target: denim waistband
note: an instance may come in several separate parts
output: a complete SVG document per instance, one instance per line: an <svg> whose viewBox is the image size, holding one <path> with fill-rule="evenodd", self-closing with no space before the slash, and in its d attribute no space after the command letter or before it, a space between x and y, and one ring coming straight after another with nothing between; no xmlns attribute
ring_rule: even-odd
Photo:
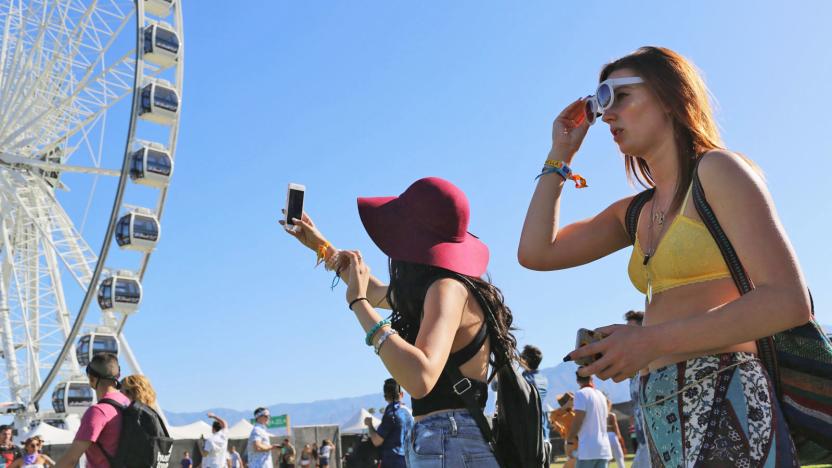
<svg viewBox="0 0 832 468"><path fill-rule="evenodd" d="M425 417L416 422L416 424L435 425L446 423L451 425L451 419L458 425L462 423L476 425L476 421L467 409L454 409L452 410L446 410L435 413Z"/></svg>

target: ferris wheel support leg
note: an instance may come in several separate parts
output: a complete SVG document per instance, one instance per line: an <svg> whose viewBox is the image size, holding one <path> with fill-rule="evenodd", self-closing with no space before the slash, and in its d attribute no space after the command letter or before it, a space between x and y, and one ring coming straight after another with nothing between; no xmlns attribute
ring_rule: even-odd
<svg viewBox="0 0 832 468"><path fill-rule="evenodd" d="M137 374L143 374L141 369L124 334L125 333L120 333L118 338L120 347L120 355L124 355L133 372ZM157 404L156 410L166 426L169 428L170 426L160 405Z"/></svg>
<svg viewBox="0 0 832 468"><path fill-rule="evenodd" d="M0 246L3 246L2 259L0 266L0 326L2 326L2 340L4 360L6 364L7 379L10 387L11 395L16 401L22 401L22 388L20 384L20 377L17 364L17 357L13 337L8 299L8 294L11 277L12 261L13 252L8 251L11 245L6 226L5 216L0 216Z"/></svg>

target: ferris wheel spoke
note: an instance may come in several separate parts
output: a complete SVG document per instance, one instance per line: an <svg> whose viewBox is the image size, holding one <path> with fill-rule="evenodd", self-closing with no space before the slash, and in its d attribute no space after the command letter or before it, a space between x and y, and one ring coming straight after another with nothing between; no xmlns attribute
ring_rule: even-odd
<svg viewBox="0 0 832 468"><path fill-rule="evenodd" d="M2 337L4 360L6 365L5 382L8 389L10 401L23 401L21 375L17 360L17 349L13 334L10 303L11 278L13 269L12 257L14 253L11 242L11 237L7 229L6 219L0 219L0 241L2 241L4 257L0 269L0 326L0 333Z"/></svg>
<svg viewBox="0 0 832 468"><path fill-rule="evenodd" d="M81 235L74 226L71 220L49 190L45 186L43 180L32 176L26 177L19 175L18 180L22 179L23 187L18 186L13 196L16 202L50 246L57 254L83 291L90 287L92 272L97 262L98 258ZM39 206L44 208L43 216L37 216L37 209L27 197L20 196L28 190L36 192L34 199L38 200ZM5 184L9 187L9 178L6 176Z"/></svg>

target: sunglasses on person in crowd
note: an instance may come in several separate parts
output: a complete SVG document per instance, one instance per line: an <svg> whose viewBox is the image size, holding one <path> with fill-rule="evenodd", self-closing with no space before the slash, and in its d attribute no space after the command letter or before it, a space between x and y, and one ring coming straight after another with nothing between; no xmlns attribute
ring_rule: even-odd
<svg viewBox="0 0 832 468"><path fill-rule="evenodd" d="M600 83L595 94L588 97L585 102L585 112L587 121L590 125L594 124L597 118L603 115L603 113L613 105L615 95L614 91L616 87L643 83L643 79L639 77L625 77L619 78L608 79Z"/></svg>

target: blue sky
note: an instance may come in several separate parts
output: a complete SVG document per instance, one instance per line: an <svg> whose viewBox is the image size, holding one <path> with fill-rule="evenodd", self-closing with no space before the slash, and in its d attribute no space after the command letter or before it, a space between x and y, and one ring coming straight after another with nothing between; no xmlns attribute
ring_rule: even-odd
<svg viewBox="0 0 832 468"><path fill-rule="evenodd" d="M832 303L829 238L832 155L828 102L832 33L825 23L832 15L832 2L792 2L572 2L303 2L262 0L230 3L185 1L185 85L177 164L163 222L163 236L146 275L143 307L127 324L126 332L144 370L152 378L165 409L178 412L219 406L245 410L264 403L297 402L378 392L386 373L378 358L363 343L363 333L344 301L344 287L329 290L330 274L313 268L314 256L282 232L276 224L289 181L307 185L306 209L337 247L361 249L376 273L386 277L386 261L364 232L355 207L356 196L398 194L419 177L438 176L454 181L470 196L472 212L470 229L491 247L490 273L515 313L519 342L536 344L545 352L544 366L555 365L572 346L576 329L618 322L626 310L642 306L643 299L626 279L627 250L569 272L527 272L516 263L516 246L535 176L549 148L551 121L566 104L593 91L602 64L647 44L671 47L697 63L719 103L718 119L728 146L753 158L764 169L781 217L813 290L821 323L832 323ZM592 128L573 166L592 184L586 191L565 190L562 219L567 222L587 217L635 190L627 184L621 159L604 124Z"/></svg>

